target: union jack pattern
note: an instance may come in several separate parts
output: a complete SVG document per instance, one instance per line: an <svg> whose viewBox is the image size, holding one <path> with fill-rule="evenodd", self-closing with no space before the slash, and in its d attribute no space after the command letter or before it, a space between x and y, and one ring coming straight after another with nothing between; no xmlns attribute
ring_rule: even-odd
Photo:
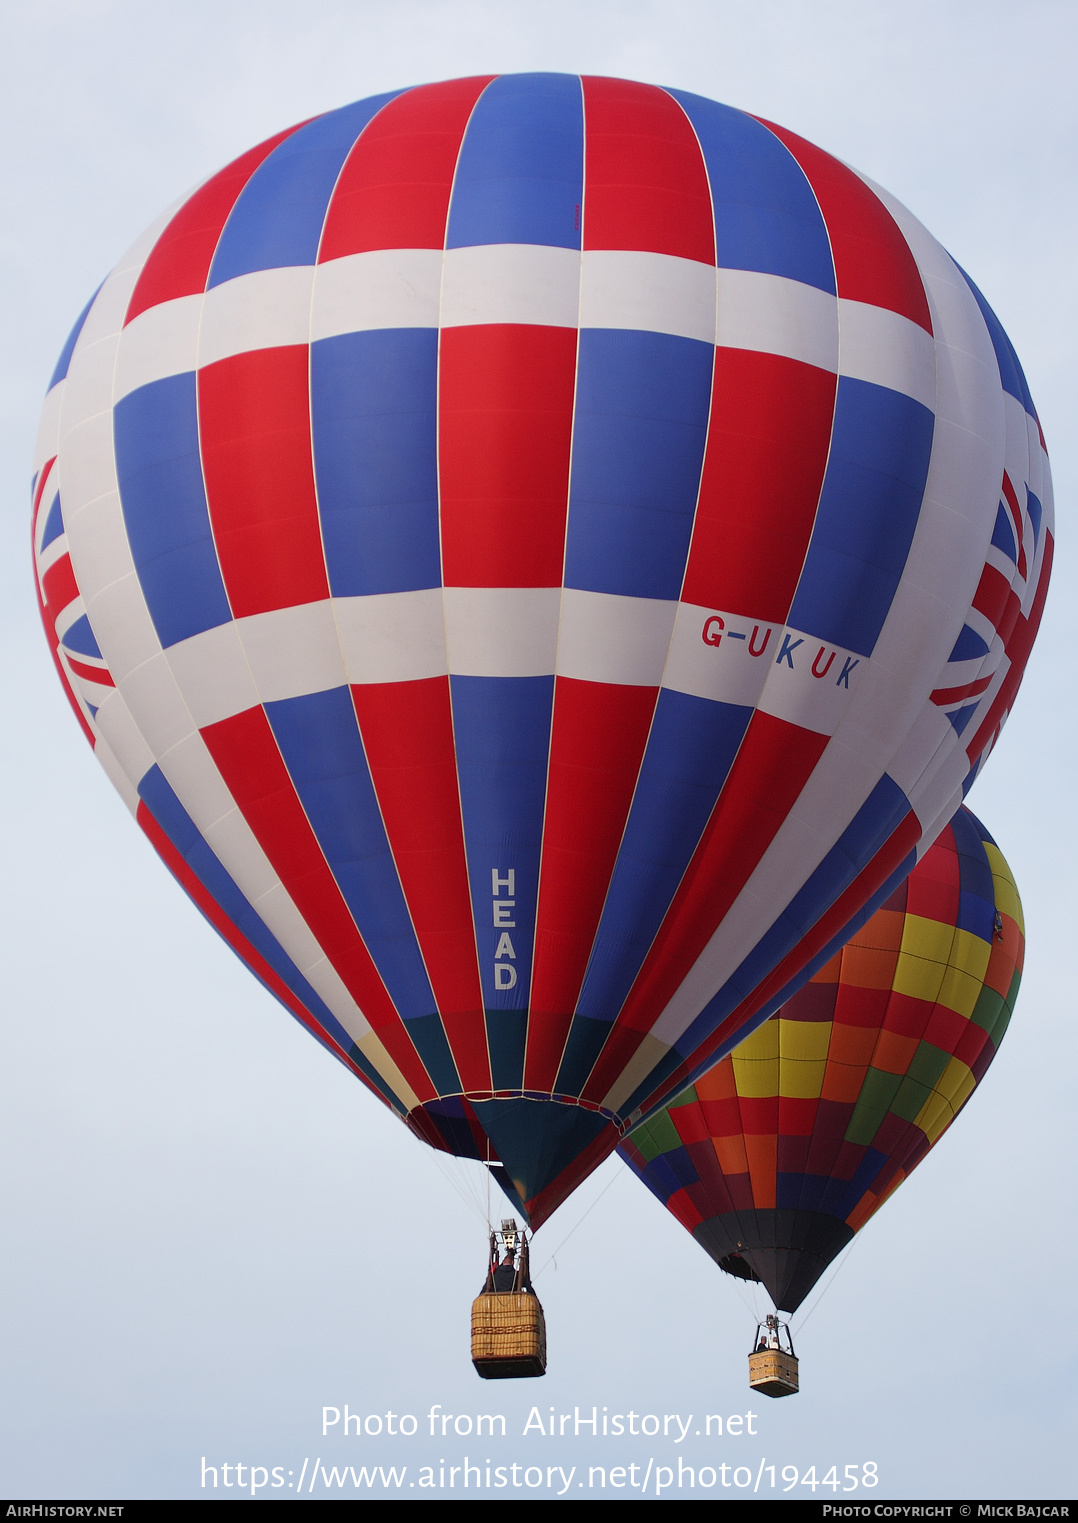
<svg viewBox="0 0 1078 1523"><path fill-rule="evenodd" d="M46 398L36 461L34 543L46 630L80 721L129 807L189 894L271 991L429 1143L505 1163L509 1187L541 1221L634 1123L773 1010L950 819L1009 711L1040 616L1051 561L1051 490L1042 438L1014 353L979 293L909 213L829 156L785 130L696 96L618 80L521 74L427 85L355 103L278 134L214 176L122 259L76 324Z"/></svg>

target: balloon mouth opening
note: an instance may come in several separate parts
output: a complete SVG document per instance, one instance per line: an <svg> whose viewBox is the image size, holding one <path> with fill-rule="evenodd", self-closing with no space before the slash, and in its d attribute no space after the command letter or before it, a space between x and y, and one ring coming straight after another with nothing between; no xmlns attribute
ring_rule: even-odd
<svg viewBox="0 0 1078 1523"><path fill-rule="evenodd" d="M694 1237L722 1270L737 1277L761 1283L776 1306L788 1315L796 1312L828 1266L848 1244L854 1235L852 1226L822 1210L757 1207L750 1211L720 1213L699 1223L692 1230Z"/></svg>
<svg viewBox="0 0 1078 1523"><path fill-rule="evenodd" d="M758 1283L762 1283L760 1275L753 1268L749 1262L738 1253L732 1253L718 1259L719 1267L726 1273L741 1280Z"/></svg>
<svg viewBox="0 0 1078 1523"><path fill-rule="evenodd" d="M484 1124L484 1120L509 1111L524 1115L541 1113L548 1118L555 1109L567 1112L581 1112L615 1128L620 1137L627 1129L627 1123L619 1114L594 1102L573 1095L518 1089L508 1089L484 1092L472 1091L439 1096L414 1107L404 1118L409 1128L431 1146L439 1150L493 1164L500 1162L496 1146Z"/></svg>
<svg viewBox="0 0 1078 1523"><path fill-rule="evenodd" d="M535 1230L618 1145L624 1124L613 1112L578 1097L522 1091L507 1091L484 1094L442 1096L414 1108L407 1117L408 1127L435 1149L486 1163L503 1189Z"/></svg>

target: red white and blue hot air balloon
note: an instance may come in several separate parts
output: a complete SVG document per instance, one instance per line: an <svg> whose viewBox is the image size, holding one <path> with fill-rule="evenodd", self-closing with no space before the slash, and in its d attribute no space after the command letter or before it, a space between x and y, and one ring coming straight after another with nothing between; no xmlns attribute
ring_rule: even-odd
<svg viewBox="0 0 1078 1523"><path fill-rule="evenodd" d="M436 83L363 100L276 135L213 177L137 240L80 316L50 382L34 466L34 547L45 625L76 715L108 773L178 881L264 984L335 1054L435 1147L500 1163L533 1224L541 1222L636 1122L741 1038L818 965L850 919L883 897L956 810L1011 706L1040 617L1051 563L1053 507L1045 448L1023 374L1002 328L972 283L904 207L833 158L784 129L688 93L609 79L533 74Z"/></svg>

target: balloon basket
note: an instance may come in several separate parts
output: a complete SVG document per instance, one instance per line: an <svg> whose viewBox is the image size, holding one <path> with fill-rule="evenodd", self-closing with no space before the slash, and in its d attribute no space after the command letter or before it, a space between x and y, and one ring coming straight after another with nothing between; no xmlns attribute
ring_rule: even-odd
<svg viewBox="0 0 1078 1523"><path fill-rule="evenodd" d="M751 1389L773 1398L797 1394L799 1390L798 1360L795 1354L788 1324L779 1320L774 1314L768 1314L764 1323L758 1323L754 1345L749 1355L749 1384Z"/></svg>
<svg viewBox="0 0 1078 1523"><path fill-rule="evenodd" d="M486 1379L524 1378L542 1376L546 1371L546 1328L542 1306L534 1294L495 1291L481 1293L472 1304L472 1362L480 1377Z"/></svg>
<svg viewBox="0 0 1078 1523"><path fill-rule="evenodd" d="M770 1350L749 1355L749 1383L751 1388L770 1397L777 1398L799 1393L798 1357L780 1350Z"/></svg>

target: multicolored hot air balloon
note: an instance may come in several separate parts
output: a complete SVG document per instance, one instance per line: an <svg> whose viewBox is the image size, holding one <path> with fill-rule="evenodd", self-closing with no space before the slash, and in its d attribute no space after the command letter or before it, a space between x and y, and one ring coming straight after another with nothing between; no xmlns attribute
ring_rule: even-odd
<svg viewBox="0 0 1078 1523"><path fill-rule="evenodd" d="M535 74L436 83L360 101L280 133L228 165L147 231L104 282L71 332L47 394L34 467L34 547L46 630L77 718L114 783L178 881L269 990L432 1146L498 1163L534 1226L550 1213L632 1125L767 1014L849 922L950 818L1010 709L1041 614L1053 547L1050 475L1034 408L1009 340L973 285L905 208L793 133L691 94L611 79Z"/></svg>
<svg viewBox="0 0 1078 1523"><path fill-rule="evenodd" d="M847 945L768 1021L672 1104L636 1129L620 1148L628 1163L722 1268L739 1277L762 1281L778 1309L795 1312L829 1264L935 1144L984 1077L1010 1021L1023 966L1024 930L1020 900L1006 861L979 821L964 807L910 874Z"/></svg>

